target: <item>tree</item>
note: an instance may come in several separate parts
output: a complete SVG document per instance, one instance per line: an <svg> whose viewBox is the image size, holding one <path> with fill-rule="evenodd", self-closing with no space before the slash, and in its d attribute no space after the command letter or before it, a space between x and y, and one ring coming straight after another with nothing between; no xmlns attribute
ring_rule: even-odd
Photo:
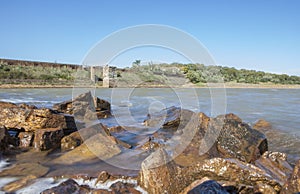
<svg viewBox="0 0 300 194"><path fill-rule="evenodd" d="M133 65L134 66L140 66L141 60L136 60L132 63Z"/></svg>

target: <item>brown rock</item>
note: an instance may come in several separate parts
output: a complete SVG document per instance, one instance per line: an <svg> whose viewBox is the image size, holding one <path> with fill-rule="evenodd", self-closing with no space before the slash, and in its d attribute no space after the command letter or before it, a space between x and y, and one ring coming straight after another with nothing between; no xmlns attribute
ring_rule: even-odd
<svg viewBox="0 0 300 194"><path fill-rule="evenodd" d="M299 160L293 170L292 174L288 180L284 185L280 193L283 194L295 193L300 192L300 160Z"/></svg>
<svg viewBox="0 0 300 194"><path fill-rule="evenodd" d="M24 103L20 104L17 106L23 109L37 109L37 107L33 105L29 105Z"/></svg>
<svg viewBox="0 0 300 194"><path fill-rule="evenodd" d="M69 135L62 138L61 141L61 149L65 151L67 150L71 150L77 147L83 143L83 140L80 134L80 132L76 131L78 132L74 132Z"/></svg>
<svg viewBox="0 0 300 194"><path fill-rule="evenodd" d="M0 101L0 109L7 108L16 108L19 106L15 104L10 102L6 102Z"/></svg>
<svg viewBox="0 0 300 194"><path fill-rule="evenodd" d="M4 127L6 126L0 126L0 154L4 152L8 149L9 145L9 142L10 136L6 128Z"/></svg>
<svg viewBox="0 0 300 194"><path fill-rule="evenodd" d="M257 160L255 161L255 165L267 172L270 175L278 182L282 185L286 182L288 178L291 174L293 169L287 161L287 155L283 153L277 152L273 152L267 151Z"/></svg>
<svg viewBox="0 0 300 194"><path fill-rule="evenodd" d="M33 175L28 175L24 177L21 177L23 178L17 180L10 183L9 183L2 188L5 192L9 193L13 193L13 192L18 190L26 186L31 184L37 177Z"/></svg>
<svg viewBox="0 0 300 194"><path fill-rule="evenodd" d="M46 150L58 148L60 146L60 142L62 138L64 135L63 130L59 128L47 128L45 129L40 129L35 131L35 135L33 145L35 149L43 151Z"/></svg>
<svg viewBox="0 0 300 194"><path fill-rule="evenodd" d="M59 114L55 114L52 110L48 109L33 109L13 108L0 108L0 121L6 128L10 129L23 129L26 131L35 131L36 129L49 128L57 128L76 130L76 125L73 117Z"/></svg>
<svg viewBox="0 0 300 194"><path fill-rule="evenodd" d="M263 119L261 119L257 121L253 126L254 129L258 130L262 130L262 131L271 129L272 127L272 125L267 121Z"/></svg>
<svg viewBox="0 0 300 194"><path fill-rule="evenodd" d="M110 103L107 101L92 96L91 92L87 92L79 95L74 100L70 100L60 103L53 105L53 109L58 111L61 112L74 115L76 118L81 120L83 119L90 120L94 120L98 118L105 118L110 116Z"/></svg>
<svg viewBox="0 0 300 194"><path fill-rule="evenodd" d="M216 158L199 161L190 165L185 167L177 164L173 161L167 162L170 159L166 152L165 152L160 149L153 153L142 163L138 181L139 185L145 189L148 193L179 193L196 180L199 180L205 177L212 180L233 182L236 185L257 186L255 185L262 184L266 188L273 188L276 192L280 191L281 187L280 183L272 177L266 171L248 163L243 162L237 159L232 159Z"/></svg>
<svg viewBox="0 0 300 194"><path fill-rule="evenodd" d="M108 159L120 153L122 151L121 150L115 141L108 137L110 136L105 136L100 133L99 133L95 135L86 140L83 144L68 152L64 154L58 158L54 160L55 163L68 164L72 164L77 162L81 162L87 160L91 160L97 158L104 160Z"/></svg>
<svg viewBox="0 0 300 194"><path fill-rule="evenodd" d="M23 176L32 175L38 178L39 177L44 176L49 170L49 168L37 163L19 163L21 164L17 164L12 167L8 169L6 169L1 172L0 173L0 177L9 176Z"/></svg>
<svg viewBox="0 0 300 194"><path fill-rule="evenodd" d="M117 183L112 184L110 188L111 189L113 194L120 194L118 193L127 194L140 194L141 192L136 190L134 187L135 187L135 185L128 183L117 182Z"/></svg>
<svg viewBox="0 0 300 194"><path fill-rule="evenodd" d="M242 122L238 119L227 119L225 114L225 119L222 115L214 119L211 119L209 126L209 130L216 131L221 131L217 140L217 147L219 152L223 154L224 157L234 158L238 158L242 161L249 162L253 162L259 158L264 152L268 150L267 140L264 134L252 128L247 124Z"/></svg>
<svg viewBox="0 0 300 194"><path fill-rule="evenodd" d="M19 146L24 148L29 147L33 145L34 135L34 133L32 132L20 132L18 136L19 140Z"/></svg>
<svg viewBox="0 0 300 194"><path fill-rule="evenodd" d="M88 186L81 186L76 183L73 179L69 179L64 182L60 184L59 185L43 191L41 194L55 194L70 193L83 194L90 193L90 189L91 190Z"/></svg>
<svg viewBox="0 0 300 194"><path fill-rule="evenodd" d="M108 172L104 171L102 171L99 175L95 183L95 184L107 182L106 181L110 178L110 174Z"/></svg>

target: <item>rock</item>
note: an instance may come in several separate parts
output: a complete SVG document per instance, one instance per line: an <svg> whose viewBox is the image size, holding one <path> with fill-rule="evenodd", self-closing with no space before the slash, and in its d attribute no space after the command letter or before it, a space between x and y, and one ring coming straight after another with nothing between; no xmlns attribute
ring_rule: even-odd
<svg viewBox="0 0 300 194"><path fill-rule="evenodd" d="M64 135L63 130L59 128L48 128L44 129L40 129L35 131L35 135L33 144L34 148L41 151L58 148L60 146L60 142L62 138Z"/></svg>
<svg viewBox="0 0 300 194"><path fill-rule="evenodd" d="M10 102L6 102L0 101L0 109L7 108L16 108L19 106L15 104Z"/></svg>
<svg viewBox="0 0 300 194"><path fill-rule="evenodd" d="M13 108L0 108L0 122L8 129L16 129L28 131L35 131L36 129L49 128L61 128L65 130L76 130L76 125L73 117L54 113L52 110L44 108L42 109L33 109Z"/></svg>
<svg viewBox="0 0 300 194"><path fill-rule="evenodd" d="M267 130L268 130L272 128L272 125L267 121L263 119L261 119L257 121L253 126L254 129L259 130L264 130L262 131Z"/></svg>
<svg viewBox="0 0 300 194"><path fill-rule="evenodd" d="M83 143L83 140L79 132L77 131L78 132L74 132L69 135L62 138L61 141L61 148L63 151L70 150L71 150L79 146Z"/></svg>
<svg viewBox="0 0 300 194"><path fill-rule="evenodd" d="M33 162L29 163L19 163L8 169L6 169L1 172L0 173L0 177L9 176L23 176L32 175L38 178L39 177L43 176L48 173L49 169L49 168L37 163Z"/></svg>
<svg viewBox="0 0 300 194"><path fill-rule="evenodd" d="M260 184L266 188L269 187L278 192L281 190L281 183L270 175L266 171L248 163L243 162L237 159L232 159L216 158L199 161L188 166L182 166L177 164L173 161L167 162L170 159L167 153L160 149L159 149L143 161L139 175L138 182L140 186L150 193L178 193L182 191L193 182L201 179L205 177L212 180L221 181L226 181L234 183L236 185L256 186Z"/></svg>
<svg viewBox="0 0 300 194"><path fill-rule="evenodd" d="M287 155L283 153L277 152L273 152L267 151L257 160L255 161L255 165L261 169L262 169L272 176L273 180L274 179L282 185L286 182L288 178L291 174L293 169L287 161ZM265 188L264 185L263 188Z"/></svg>
<svg viewBox="0 0 300 194"><path fill-rule="evenodd" d="M103 183L107 181L110 177L110 174L108 172L104 171L102 171L99 175L95 183L95 185L99 183Z"/></svg>
<svg viewBox="0 0 300 194"><path fill-rule="evenodd" d="M95 135L99 133L106 136L111 136L111 133L110 133L108 128L102 124L100 123L99 123L86 128L83 128L75 132L74 132L67 136L63 137L63 138L61 141L61 149L64 150L70 150L75 148L82 144L84 141Z"/></svg>
<svg viewBox="0 0 300 194"><path fill-rule="evenodd" d="M32 184L32 183L37 177L33 175L28 175L10 183L9 183L2 188L6 193L14 193L14 191L16 191L22 188L31 184Z"/></svg>
<svg viewBox="0 0 300 194"><path fill-rule="evenodd" d="M177 130L179 129L183 129L187 123L195 113L189 110L183 109L176 107L172 106L172 107L164 109L163 110L148 116L148 118L144 121L144 125L149 127L158 128L163 128L167 129L169 128Z"/></svg>
<svg viewBox="0 0 300 194"><path fill-rule="evenodd" d="M178 193L182 190L181 185L176 185L178 184L177 180L181 178L178 174L174 160L169 162L170 158L163 148L161 148L154 152L142 162L140 171L138 179L138 185L142 186L148 193Z"/></svg>
<svg viewBox="0 0 300 194"><path fill-rule="evenodd" d="M34 133L32 132L20 132L18 136L19 140L19 146L25 148L29 147L33 145L34 135Z"/></svg>
<svg viewBox="0 0 300 194"><path fill-rule="evenodd" d="M217 182L213 180L208 180L197 186L191 190L186 193L189 194L205 194L209 193L224 194L229 194L224 187L223 187Z"/></svg>
<svg viewBox="0 0 300 194"><path fill-rule="evenodd" d="M119 181L120 182L117 182L111 185L110 189L111 189L113 194L120 194L118 193L127 194L139 194L142 192L138 191L134 188L136 186L133 184L127 183L123 183Z"/></svg>
<svg viewBox="0 0 300 194"><path fill-rule="evenodd" d="M6 152L6 151L9 147L9 142L10 136L6 128L4 127L6 126L2 126L2 128L0 125L0 154L4 152Z"/></svg>
<svg viewBox="0 0 300 194"><path fill-rule="evenodd" d="M283 194L295 193L300 192L300 160L299 160L294 168L294 169L290 177L284 185L280 193Z"/></svg>
<svg viewBox="0 0 300 194"><path fill-rule="evenodd" d="M256 130L251 128L248 124L241 122L240 119L228 119L226 115L224 116L219 116L216 118L210 120L209 126L209 130L216 131L214 130L221 131L217 140L217 147L219 152L222 153L223 157L233 158L237 158L242 161L249 162L253 162L259 158L264 152L268 150L267 140L264 134Z"/></svg>
<svg viewBox="0 0 300 194"><path fill-rule="evenodd" d="M90 189L91 190L88 186L81 186L76 183L77 182L72 179L69 179L64 182L60 184L59 185L43 191L41 194L53 194L72 193L81 194L90 193Z"/></svg>
<svg viewBox="0 0 300 194"><path fill-rule="evenodd" d="M86 140L83 144L70 151L66 153L54 160L54 163L67 164L73 164L75 163L93 159L98 158L102 160L106 160L120 153L121 151L120 147L117 144L112 138L106 135L106 136L100 133L99 133L95 135Z"/></svg>
<svg viewBox="0 0 300 194"><path fill-rule="evenodd" d="M18 107L24 109L37 109L37 107L33 105L29 105L24 103L20 104L19 103Z"/></svg>
<svg viewBox="0 0 300 194"><path fill-rule="evenodd" d="M69 100L61 103L55 104L53 105L53 109L58 111L61 112L73 115L78 119L82 119L93 120L100 118L105 118L111 116L110 112L111 108L109 102L92 96L91 92L87 92L78 96L73 100Z"/></svg>

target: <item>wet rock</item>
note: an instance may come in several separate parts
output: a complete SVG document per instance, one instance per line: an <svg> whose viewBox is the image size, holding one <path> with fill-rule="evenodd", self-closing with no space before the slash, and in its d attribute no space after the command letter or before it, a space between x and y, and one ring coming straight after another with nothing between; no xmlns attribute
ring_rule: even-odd
<svg viewBox="0 0 300 194"><path fill-rule="evenodd" d="M186 193L189 194L205 194L209 193L224 194L229 194L224 187L223 187L217 182L213 180L208 180L197 186L191 190Z"/></svg>
<svg viewBox="0 0 300 194"><path fill-rule="evenodd" d="M61 139L64 135L63 130L59 128L47 128L45 129L40 129L35 131L35 135L33 145L35 149L42 151L52 149L59 148Z"/></svg>
<svg viewBox="0 0 300 194"><path fill-rule="evenodd" d="M120 193L125 194L140 194L141 192L136 190L134 187L136 186L133 184L127 183L123 183L119 181L119 182L112 184L110 188L112 190L112 194L116 194Z"/></svg>
<svg viewBox="0 0 300 194"><path fill-rule="evenodd" d="M181 178L178 175L176 164L172 160L171 162L168 155L164 149L159 149L153 153L142 162L138 180L138 185L142 186L148 193L178 193L182 190L181 185L177 185L177 180Z"/></svg>
<svg viewBox="0 0 300 194"><path fill-rule="evenodd" d="M7 150L9 146L9 142L10 136L7 130L4 126L0 126L0 154L6 151Z"/></svg>
<svg viewBox="0 0 300 194"><path fill-rule="evenodd" d="M104 171L102 171L97 178L96 182L95 183L95 184L102 183L106 182L110 177L110 174L108 172Z"/></svg>
<svg viewBox="0 0 300 194"><path fill-rule="evenodd" d="M31 184L37 177L34 175L28 175L10 183L9 183L2 188L6 193L11 193Z"/></svg>
<svg viewBox="0 0 300 194"><path fill-rule="evenodd" d="M53 109L58 111L61 112L73 115L78 119L82 119L93 120L99 118L105 118L111 116L110 112L111 108L109 102L92 96L91 92L86 92L88 93L81 94L74 99L75 100L70 100L60 103L53 105Z"/></svg>
<svg viewBox="0 0 300 194"><path fill-rule="evenodd" d="M70 193L83 194L90 193L90 189L91 190L88 186L81 186L76 183L77 182L72 179L69 179L64 182L60 184L59 185L43 191L41 194L55 194Z"/></svg>
<svg viewBox="0 0 300 194"><path fill-rule="evenodd" d="M268 173L270 175L278 182L282 185L283 185L291 174L293 169L287 161L287 155L283 153L277 152L273 152L267 151L257 160L255 161L255 165L261 169L262 169Z"/></svg>
<svg viewBox="0 0 300 194"><path fill-rule="evenodd" d="M37 163L31 162L33 163L22 163L16 164L12 167L8 169L6 169L1 172L0 173L0 177L9 176L23 176L32 175L36 177L40 177L46 175L49 170L49 168Z"/></svg>
<svg viewBox="0 0 300 194"><path fill-rule="evenodd" d="M194 181L206 177L212 180L221 181L226 181L234 183L234 185L241 185L256 186L257 184L261 184L265 187L273 188L276 192L279 192L281 188L281 183L270 175L266 171L248 163L243 162L237 159L230 159L218 158L208 159L196 162L187 166L178 165L174 161L170 161L170 156L165 152L159 149L143 161L138 179L138 184L150 193L178 193L182 191ZM176 184L176 187L172 186Z"/></svg>
<svg viewBox="0 0 300 194"><path fill-rule="evenodd" d="M24 109L19 107L17 108L0 108L0 122L8 129L19 129L27 131L35 131L36 129L49 128L61 128L67 130L76 130L76 125L73 117L54 113L52 110L44 108L42 109Z"/></svg>
<svg viewBox="0 0 300 194"><path fill-rule="evenodd" d="M181 129L190 121L191 117L191 116L195 113L189 110L184 109L180 109L182 108L172 106L156 113L147 116L149 117L144 121L145 126L157 128L162 128L169 129L167 128L177 129Z"/></svg>
<svg viewBox="0 0 300 194"><path fill-rule="evenodd" d="M64 150L70 150L75 148L82 144L84 141L95 135L99 133L105 136L112 136L108 128L102 124L100 123L99 123L86 128L83 128L77 131L72 133L69 135L62 138L61 143L61 149ZM119 142L119 140L115 139L115 141Z"/></svg>
<svg viewBox="0 0 300 194"><path fill-rule="evenodd" d="M269 185L259 183L255 185L254 190L253 188L254 193L270 194L276 194L279 192L277 191L272 187Z"/></svg>
<svg viewBox="0 0 300 194"><path fill-rule="evenodd" d="M87 160L91 160L97 158L104 160L108 159L120 153L121 151L120 147L119 146L111 137L103 135L99 133L95 135L86 140L84 143L77 147L75 149L63 154L63 155L54 160L55 163L66 164L71 164L84 161Z"/></svg>
<svg viewBox="0 0 300 194"><path fill-rule="evenodd" d="M256 130L251 128L248 124L242 122L238 119L228 119L226 115L224 116L220 116L211 120L209 124L210 130L214 131L218 131L220 132L219 136L217 140L217 147L219 152L222 153L223 157L233 158L237 158L242 161L249 162L253 162L259 158L264 152L268 150L268 145L267 140L264 134Z"/></svg>
<svg viewBox="0 0 300 194"><path fill-rule="evenodd" d="M300 192L300 160L299 160L294 168L294 169L290 177L284 185L280 193L283 194L295 193Z"/></svg>
<svg viewBox="0 0 300 194"><path fill-rule="evenodd" d="M34 133L32 132L20 132L18 136L19 140L19 146L25 148L29 147L33 145L34 135Z"/></svg>
<svg viewBox="0 0 300 194"><path fill-rule="evenodd" d="M83 140L79 132L77 131L78 132L74 132L69 135L62 138L61 141L61 148L63 151L70 150L71 150L77 147L83 143Z"/></svg>

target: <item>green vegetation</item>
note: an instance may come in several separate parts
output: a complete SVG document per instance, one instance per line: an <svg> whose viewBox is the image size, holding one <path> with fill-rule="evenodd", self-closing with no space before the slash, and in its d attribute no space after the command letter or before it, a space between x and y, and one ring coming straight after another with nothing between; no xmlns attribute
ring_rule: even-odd
<svg viewBox="0 0 300 194"><path fill-rule="evenodd" d="M206 83L211 82L209 83L226 82L246 83L255 84L263 83L284 84L300 84L300 76L291 76L284 74L280 74L268 73L260 71L242 69L238 70L232 67L233 68L218 66L205 66L202 64L188 64L186 65L182 65L182 69L187 78L193 83Z"/></svg>
<svg viewBox="0 0 300 194"><path fill-rule="evenodd" d="M20 82L20 83L24 82L41 83L64 83L73 81L76 70L62 66L54 67L32 66L24 66L19 64L17 65L9 65L1 62L0 67L0 82L3 83L16 83Z"/></svg>
<svg viewBox="0 0 300 194"><path fill-rule="evenodd" d="M234 68L218 66L206 66L202 64L182 64L178 63L166 64L155 64L151 62L145 65L141 65L141 60L135 60L132 64L132 68L126 68L122 69L114 67L110 67L110 76L113 82L123 86L132 86L137 84L158 86L175 84L178 86L185 85L189 81L199 86L203 86L207 83L229 82L230 83L269 84L300 84L300 76L290 76L285 74L281 74L268 73L260 71L242 69L240 70ZM43 66L38 64L30 65L24 65L26 62L19 61L12 64L0 61L0 84L30 84L43 85L47 84L58 85L70 85L74 84L74 80L78 84L91 84L90 73L90 68L80 68L61 65L47 65L45 62ZM97 85L102 85L102 67L97 67L95 70Z"/></svg>

